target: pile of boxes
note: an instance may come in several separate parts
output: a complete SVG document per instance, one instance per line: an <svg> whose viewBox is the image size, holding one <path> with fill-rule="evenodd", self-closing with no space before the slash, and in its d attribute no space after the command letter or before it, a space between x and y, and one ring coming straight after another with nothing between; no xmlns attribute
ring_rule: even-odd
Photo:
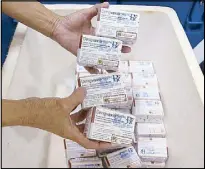
<svg viewBox="0 0 205 169"><path fill-rule="evenodd" d="M111 143L112 145L109 149L101 150L87 150L71 140L65 140L66 155L68 163L68 167L73 168L136 168L145 167L149 168L156 167L165 167L165 163L168 158L168 152L165 127L163 122L164 116L164 112L159 89L158 80L154 68L153 63L149 61L120 61L122 45L130 45L134 44L137 38L139 23L139 14L129 12L125 12L108 9L102 9L98 19L96 31L96 36L87 35L83 35L80 44L78 52L76 74L76 87L85 87L87 91L87 95L79 109L90 108L85 123L85 129L84 133L87 138L95 141L99 141ZM98 69L99 74L90 74L83 66L92 67ZM113 74L106 71L115 71Z"/></svg>

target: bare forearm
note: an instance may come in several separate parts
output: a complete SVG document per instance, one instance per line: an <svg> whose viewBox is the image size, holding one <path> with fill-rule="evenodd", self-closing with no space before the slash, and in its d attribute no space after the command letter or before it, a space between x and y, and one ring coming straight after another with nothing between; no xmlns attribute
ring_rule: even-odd
<svg viewBox="0 0 205 169"><path fill-rule="evenodd" d="M49 10L40 3L38 2L11 2L7 1L9 2L2 2L2 11L9 16L28 26L29 27L33 28L35 30L40 32L46 36L51 37L52 34L56 24L59 20L60 16Z"/></svg>
<svg viewBox="0 0 205 169"><path fill-rule="evenodd" d="M2 123L3 127L10 126L26 126L38 128L43 129L50 124L52 124L56 117L54 117L52 111L57 112L59 107L57 106L56 101L55 99L47 99L33 98L29 98L31 99L15 100L3 100L2 103Z"/></svg>

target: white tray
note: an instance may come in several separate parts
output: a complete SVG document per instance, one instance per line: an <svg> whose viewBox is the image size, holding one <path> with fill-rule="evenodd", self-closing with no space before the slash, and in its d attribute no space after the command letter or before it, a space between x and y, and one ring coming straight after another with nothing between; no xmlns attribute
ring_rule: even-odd
<svg viewBox="0 0 205 169"><path fill-rule="evenodd" d="M201 72L192 49L176 14L172 9L163 7L133 6L124 6L112 6L112 8L116 8L138 12L141 14L139 35L137 42L134 46L130 54L123 55L123 59L132 60L153 60L160 85L160 89L165 109L165 123L168 135L168 139L169 153L170 157L166 167L204 167L204 82L204 78ZM68 96L71 92L75 81L74 72L76 61L75 57L51 40L19 23L2 71L3 98L17 99L29 97ZM3 129L3 167L66 167L63 144L62 138L47 133L36 129L17 127ZM47 7L55 11L60 14L65 15L79 9L90 7L87 5L48 5ZM56 93L59 89L60 84L60 93Z"/></svg>

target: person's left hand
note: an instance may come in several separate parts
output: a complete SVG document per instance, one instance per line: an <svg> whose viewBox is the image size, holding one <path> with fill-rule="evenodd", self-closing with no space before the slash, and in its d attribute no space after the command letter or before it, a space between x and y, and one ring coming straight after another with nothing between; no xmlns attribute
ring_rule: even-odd
<svg viewBox="0 0 205 169"><path fill-rule="evenodd" d="M95 6L85 9L81 10L64 17L60 17L58 23L57 21L51 38L53 39L57 42L63 47L72 53L72 54L77 55L77 51L79 47L80 39L82 35L83 34L87 34L94 35L95 31L95 30L91 23L92 18L96 16L102 7L103 8L107 8L109 7L109 3L105 2L104 3L93 5ZM124 53L128 53L131 51L131 47L123 46L122 51ZM95 73L95 70L91 68L86 68L91 74L94 70Z"/></svg>
<svg viewBox="0 0 205 169"><path fill-rule="evenodd" d="M80 103L81 105L86 95L86 88L77 88L69 97L63 98L32 98L24 100L25 105L29 105L29 109L30 111L28 116L21 116L21 126L28 126L38 128L50 132L59 136L63 138L72 140L72 141L76 142L82 146L87 149L95 149L99 150L109 148L111 147L111 144L109 143L98 141L89 140L84 134L85 124L81 124L86 118L88 114L93 109L82 109L78 112L74 114L70 114Z"/></svg>

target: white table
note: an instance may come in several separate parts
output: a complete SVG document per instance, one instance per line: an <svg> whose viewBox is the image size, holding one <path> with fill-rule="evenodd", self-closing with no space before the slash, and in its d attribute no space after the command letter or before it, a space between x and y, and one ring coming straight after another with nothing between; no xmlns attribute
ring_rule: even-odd
<svg viewBox="0 0 205 169"><path fill-rule="evenodd" d="M125 10L136 11L141 14L140 29L137 43L134 45L131 53L123 55L123 59L138 60L152 60L155 66L160 85L160 89L165 110L165 123L168 135L169 156L170 156L167 167L204 167L204 79L197 62L195 56L176 14L172 9L163 7L127 6L112 6L111 7ZM16 99L31 97L64 96L71 93L75 78L74 72L76 61L75 57L51 40L19 23L3 68L2 76L3 98ZM3 167L66 167L63 144L62 139L54 135L35 129L21 127L3 128ZM87 5L48 5L47 7L60 14L65 15L79 9L90 7ZM59 85L64 86L64 92L56 93L56 89ZM95 23L96 19L92 21Z"/></svg>

